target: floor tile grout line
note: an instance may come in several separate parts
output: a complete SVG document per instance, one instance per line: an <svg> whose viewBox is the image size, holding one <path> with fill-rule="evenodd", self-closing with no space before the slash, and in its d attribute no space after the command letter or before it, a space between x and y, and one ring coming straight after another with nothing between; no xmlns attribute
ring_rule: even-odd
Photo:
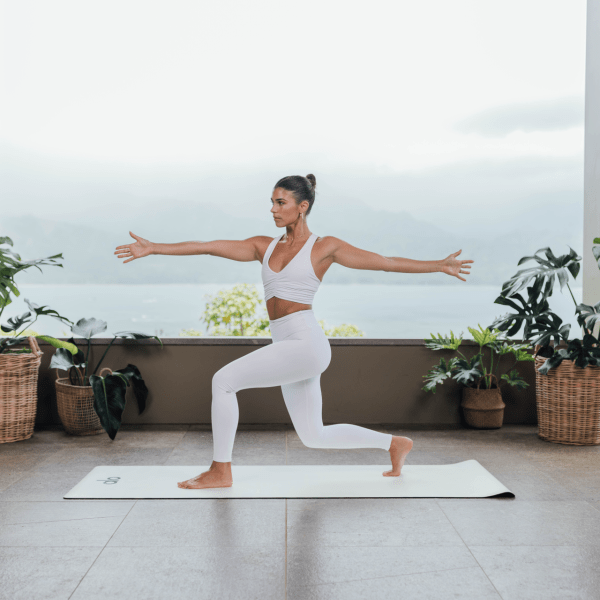
<svg viewBox="0 0 600 600"><path fill-rule="evenodd" d="M71 594L69 595L68 600L71 598L94 565L114 535L118 530L124 521L133 509L137 503L136 500L128 512L123 518L118 526L102 548L88 569L78 583Z"/></svg>
<svg viewBox="0 0 600 600"><path fill-rule="evenodd" d="M170 453L163 463L163 466L167 466L165 464L171 457L175 450L183 440L189 430L189 424L188 427L184 432L184 435L178 443L174 445Z"/></svg>
<svg viewBox="0 0 600 600"><path fill-rule="evenodd" d="M276 544L270 543L252 544L200 545L179 544L173 545L168 544L138 545L124 545L113 546L112 548L203 548L209 549L218 548L253 548L257 547L266 548L271 548ZM598 549L598 544L579 544L516 544L512 545L504 544L485 545L479 544L470 546L476 548L587 548ZM351 544L341 545L330 545L322 544L321 548L358 548L362 549L369 548L381 549L382 547L389 548L456 548L471 547L464 545L425 546L389 545L383 546L379 544L363 545L355 545ZM80 544L70 545L0 545L0 549L3 548L98 548L101 546L83 546ZM296 543L294 547L305 546L311 546L308 543L304 544ZM445 570L460 569L473 567L457 567ZM104 545L101 549L105 549Z"/></svg>
<svg viewBox="0 0 600 600"><path fill-rule="evenodd" d="M477 564L499 596L499 598L503 599L502 595L491 580L488 574L483 567L476 558L468 544L466 543L454 524L446 513L441 505L435 500L436 504L437 504L447 520L455 531Z"/></svg>
<svg viewBox="0 0 600 600"><path fill-rule="evenodd" d="M59 519L55 520L26 522L8 523L4 523L0 524L0 527L15 525L38 524L49 523L54 523L61 522L59 523L67 522L83 520L87 520L107 518L116 518L123 517L123 515L109 515L105 516L91 517L86 517L75 519Z"/></svg>
<svg viewBox="0 0 600 600"><path fill-rule="evenodd" d="M13 485L17 483L24 477L27 475L29 471L24 471L22 475L16 480L8 485L5 489L0 491L0 494L4 493L7 490Z"/></svg>
<svg viewBox="0 0 600 600"><path fill-rule="evenodd" d="M591 506L591 507L599 512L600 512L600 506L594 506L593 502L597 502L597 500L584 500L585 502Z"/></svg>
<svg viewBox="0 0 600 600"><path fill-rule="evenodd" d="M369 581L393 578L401 578L409 576L433 573L453 571L457 570L472 569L476 566L466 566L464 567L456 567L445 569L441 569L404 573L397 575L391 575L376 577L371 577L356 579L345 579L342 581L326 582L297 586L300 588L307 588L316 587L324 585L333 585L349 583L361 581Z"/></svg>

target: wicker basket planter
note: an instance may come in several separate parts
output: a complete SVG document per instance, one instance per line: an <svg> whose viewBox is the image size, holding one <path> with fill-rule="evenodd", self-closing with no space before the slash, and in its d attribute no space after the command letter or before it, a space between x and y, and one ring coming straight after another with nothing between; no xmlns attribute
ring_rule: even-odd
<svg viewBox="0 0 600 600"><path fill-rule="evenodd" d="M57 377L55 384L57 400L57 407L60 419L67 432L74 435L95 435L103 433L104 429L93 407L94 401L93 388L89 385L79 386L70 384L68 377L64 378L58 378L58 369L56 369ZM100 370L100 377L105 370L112 372L110 368L106 367ZM85 383L89 382L90 377L86 376Z"/></svg>
<svg viewBox="0 0 600 600"><path fill-rule="evenodd" d="M536 384L536 400L539 430L538 436L542 439L551 442L572 445L600 445L600 367L587 365L584 369L577 366L570 360L563 360L558 367L550 369L546 375L539 374L538 370L547 359L536 355L535 360Z"/></svg>
<svg viewBox="0 0 600 600"><path fill-rule="evenodd" d="M501 391L499 387L480 389L481 377L478 382L477 388L465 387L462 390L462 399L461 404L467 424L475 428L482 429L496 429L502 427L505 404L502 399ZM493 377L497 379L494 374L489 374Z"/></svg>
<svg viewBox="0 0 600 600"><path fill-rule="evenodd" d="M39 369L42 353L35 337L29 335L28 339L32 353L13 353L7 350L0 355L0 443L14 442L27 439L33 436L37 406L37 388Z"/></svg>

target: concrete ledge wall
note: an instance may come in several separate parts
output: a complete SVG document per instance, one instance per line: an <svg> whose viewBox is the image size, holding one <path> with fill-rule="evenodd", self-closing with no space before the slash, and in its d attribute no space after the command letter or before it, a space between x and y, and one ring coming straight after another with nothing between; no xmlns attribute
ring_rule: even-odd
<svg viewBox="0 0 600 600"><path fill-rule="evenodd" d="M348 423L364 425L451 426L465 425L460 407L462 386L453 380L446 380L433 394L422 391L423 375L444 356L448 359L458 354L452 351L433 351L426 348L422 340L403 339L329 338L332 349L332 359L328 369L320 376L323 399L323 420L325 424ZM129 363L137 366L149 390L146 411L138 416L136 399L130 386L127 390L127 403L123 416L123 424L207 424L211 423L212 377L222 366L273 342L271 338L243 337L217 337L213 338L163 338L163 347L155 340L115 340L100 368L122 369ZM239 405L239 424L291 424L280 387L242 389L237 393ZM501 385L505 405L504 424L537 424L534 362L519 363L515 366L530 386L524 390L517 390L507 385ZM43 354L39 374L36 425L60 424L56 403L55 382L58 370L47 368L55 349L47 343L39 343ZM111 340L94 338L91 343L90 371L95 367ZM478 353L479 347L472 341L464 341L459 350L468 358ZM500 362L499 374L506 372L515 360L505 355ZM58 371L58 377L66 377L66 371Z"/></svg>

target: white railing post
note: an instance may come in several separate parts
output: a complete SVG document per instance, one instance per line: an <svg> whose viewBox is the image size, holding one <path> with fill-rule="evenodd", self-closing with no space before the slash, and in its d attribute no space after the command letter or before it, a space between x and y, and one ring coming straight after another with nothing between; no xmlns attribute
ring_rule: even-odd
<svg viewBox="0 0 600 600"><path fill-rule="evenodd" d="M587 0L586 30L585 100L584 169L583 262L582 260L583 289L582 302L591 306L600 301L600 272L592 252L592 240L596 237L600 237L600 0ZM594 329L594 335L598 336L600 323Z"/></svg>

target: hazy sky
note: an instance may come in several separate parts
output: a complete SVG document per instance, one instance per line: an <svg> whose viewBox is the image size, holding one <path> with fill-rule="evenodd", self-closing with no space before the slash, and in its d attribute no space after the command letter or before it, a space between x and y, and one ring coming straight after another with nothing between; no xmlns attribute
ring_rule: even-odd
<svg viewBox="0 0 600 600"><path fill-rule="evenodd" d="M413 171L484 159L583 159L583 112L585 57L585 0L425 0L313 1L151 1L13 0L2 2L2 76L0 144L55 157L134 165L222 165L279 159L289 153L314 153L348 165L369 165L394 172Z"/></svg>

